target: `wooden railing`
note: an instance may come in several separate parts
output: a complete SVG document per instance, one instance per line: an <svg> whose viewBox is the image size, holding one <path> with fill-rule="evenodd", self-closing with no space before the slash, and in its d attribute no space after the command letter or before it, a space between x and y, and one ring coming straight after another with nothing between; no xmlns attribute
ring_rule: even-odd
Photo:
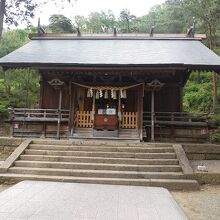
<svg viewBox="0 0 220 220"><path fill-rule="evenodd" d="M121 123L120 125L122 129L137 129L138 127L138 113L136 112L123 112L122 115L121 119Z"/></svg>
<svg viewBox="0 0 220 220"><path fill-rule="evenodd" d="M209 122L207 114L203 114L193 115L188 113L182 112L155 112L154 115L154 122L157 123L167 124L174 125L185 125L189 124L194 125L204 125L208 123ZM151 113L149 112L144 112L143 117L145 123L150 123L151 121Z"/></svg>
<svg viewBox="0 0 220 220"><path fill-rule="evenodd" d="M60 116L61 121L67 121L69 117L69 110L62 109L59 113L59 110L57 109L37 109L19 108L16 108L12 109L12 119L16 120L35 121L35 120L40 121L50 121L57 120Z"/></svg>
<svg viewBox="0 0 220 220"><path fill-rule="evenodd" d="M92 115L92 111L77 111L76 116L77 120L76 121L76 126L82 128L89 128L93 127Z"/></svg>
<svg viewBox="0 0 220 220"><path fill-rule="evenodd" d="M188 113L182 112L156 112L153 114L154 124L154 132L155 140L160 141L174 140L176 141L180 140L181 141L185 141L189 140L191 142L195 141L196 142L200 142L207 141L209 136L209 130L213 125L209 119L207 114L201 114L193 115ZM143 112L143 126L146 132L146 140L150 141L152 133L151 120L152 120L150 112Z"/></svg>

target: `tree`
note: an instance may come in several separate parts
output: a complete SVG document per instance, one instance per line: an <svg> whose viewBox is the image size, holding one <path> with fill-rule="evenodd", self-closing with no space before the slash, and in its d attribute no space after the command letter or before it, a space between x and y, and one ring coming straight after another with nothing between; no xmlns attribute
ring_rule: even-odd
<svg viewBox="0 0 220 220"><path fill-rule="evenodd" d="M79 31L83 31L87 29L87 19L83 16L78 15L74 17L75 25L81 30Z"/></svg>
<svg viewBox="0 0 220 220"><path fill-rule="evenodd" d="M22 69L24 70L18 69L14 70L8 69L10 70L0 72L0 118L7 117L8 113L8 107L12 106L15 107L32 107L37 102L39 93L39 75L34 71L27 69ZM18 48L28 42L28 36L29 30L14 30L12 31L8 31L3 33L2 39L0 43L0 57L4 56Z"/></svg>
<svg viewBox="0 0 220 220"><path fill-rule="evenodd" d="M123 26L124 25L126 28L126 32L129 33L130 31L130 23L136 19L136 16L131 14L129 10L127 9L123 9L120 13L120 20Z"/></svg>
<svg viewBox="0 0 220 220"><path fill-rule="evenodd" d="M74 30L71 20L63 15L57 14L53 14L55 15L50 16L49 21L50 23L48 27L49 27L49 28L52 32L61 33L73 33L74 31Z"/></svg>
<svg viewBox="0 0 220 220"><path fill-rule="evenodd" d="M18 25L18 21L27 22L29 25L29 19L34 17L34 12L37 6L37 1L33 0L16 0L12 1L6 0L1 0L0 3L0 38L2 37L3 25L4 22L9 25L13 25L12 24L16 26Z"/></svg>
<svg viewBox="0 0 220 220"><path fill-rule="evenodd" d="M90 32L95 33L101 33L103 32L102 28L103 22L102 24L101 14L98 12L93 12L89 14L87 22L87 27Z"/></svg>
<svg viewBox="0 0 220 220"><path fill-rule="evenodd" d="M208 35L209 45L210 49L213 49L216 45L216 41L215 36L216 28L215 28L220 21L220 1L218 0L199 0L201 1L195 0L183 0L183 6L185 7L185 11L187 11L190 13L191 17L194 16L198 19L200 19L208 30Z"/></svg>
<svg viewBox="0 0 220 220"><path fill-rule="evenodd" d="M0 39L2 38L3 26L4 22L9 25L13 25L17 26L19 21L20 22L26 22L29 26L30 24L30 18L33 18L36 8L42 4L45 4L49 1L43 0L42 1L36 0L0 0ZM70 3L72 1L70 0L51 0L55 3L63 4L66 1Z"/></svg>

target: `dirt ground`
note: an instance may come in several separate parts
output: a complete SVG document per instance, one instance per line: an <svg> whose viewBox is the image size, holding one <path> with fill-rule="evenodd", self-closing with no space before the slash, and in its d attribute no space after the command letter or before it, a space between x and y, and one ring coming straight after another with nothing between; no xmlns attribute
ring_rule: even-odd
<svg viewBox="0 0 220 220"><path fill-rule="evenodd" d="M189 218L191 220L219 220L220 218L220 185L213 186L209 185L203 185L205 186L201 186L201 190L199 191L173 191L171 192L175 199L182 208ZM5 185L0 185L0 192L5 190L11 186Z"/></svg>
<svg viewBox="0 0 220 220"><path fill-rule="evenodd" d="M220 218L220 185L215 185L217 186L211 185L203 185L205 186L201 186L201 190L199 191L191 191L187 192L175 191L171 192L174 197L178 203L186 213L190 220L219 220Z"/></svg>

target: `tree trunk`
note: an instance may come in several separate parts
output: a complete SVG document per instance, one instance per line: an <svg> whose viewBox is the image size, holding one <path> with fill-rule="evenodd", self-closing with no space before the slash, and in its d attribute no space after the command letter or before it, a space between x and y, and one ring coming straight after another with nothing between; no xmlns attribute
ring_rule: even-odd
<svg viewBox="0 0 220 220"><path fill-rule="evenodd" d="M1 41L3 30L4 16L5 12L6 0L1 0L0 7L0 39Z"/></svg>
<svg viewBox="0 0 220 220"><path fill-rule="evenodd" d="M217 101L217 93L218 95L217 86L217 73L213 71L212 75L213 85L213 110L215 110L215 108Z"/></svg>
<svg viewBox="0 0 220 220"><path fill-rule="evenodd" d="M212 27L211 23L208 22L208 26L209 38L209 45L210 49L213 49L213 38L212 31Z"/></svg>

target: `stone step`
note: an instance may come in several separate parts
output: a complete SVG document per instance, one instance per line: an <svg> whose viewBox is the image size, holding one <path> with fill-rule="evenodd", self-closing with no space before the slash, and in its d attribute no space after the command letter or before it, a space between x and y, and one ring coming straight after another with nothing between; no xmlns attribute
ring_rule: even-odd
<svg viewBox="0 0 220 220"><path fill-rule="evenodd" d="M150 172L181 172L182 168L178 165L141 165L121 164L109 164L91 163L63 162L58 162L38 161L27 161L19 160L15 162L15 166L18 167L28 167L43 168L47 168L68 169L76 169L97 170L104 170L125 171L131 171Z"/></svg>
<svg viewBox="0 0 220 220"><path fill-rule="evenodd" d="M78 146L76 145L83 146L108 146L127 147L167 147L171 147L172 145L173 144L165 143L134 143L120 142L116 140L115 140L111 142L103 140L66 140L44 139L46 140L40 139L35 139L31 142L34 144L47 145L59 145Z"/></svg>
<svg viewBox="0 0 220 220"><path fill-rule="evenodd" d="M128 179L106 178L94 178L82 177L60 176L36 175L26 174L12 174L8 173L10 174L1 174L1 178L3 179L3 178L7 181L12 182L26 180L47 181L53 181L81 183L102 184L124 185L143 186L145 186L164 187L170 190L199 190L199 185L197 181L196 180L176 179Z"/></svg>
<svg viewBox="0 0 220 220"><path fill-rule="evenodd" d="M135 153L115 152L111 152L85 151L63 151L43 150L39 150L27 149L26 151L25 149L25 154L32 155L45 155L64 156L73 156L92 157L105 157L110 158L108 157L115 158L129 158L148 159L174 159L176 158L176 154L174 153Z"/></svg>
<svg viewBox="0 0 220 220"><path fill-rule="evenodd" d="M69 162L91 163L103 163L122 164L128 164L147 165L178 165L179 161L176 159L147 159L127 158L114 158L94 157L83 157L63 156L55 156L49 155L51 156L45 155L21 155L20 158L21 160L36 161L42 161Z"/></svg>
<svg viewBox="0 0 220 220"><path fill-rule="evenodd" d="M70 146L66 145L62 146L58 145L44 145L34 144L30 144L29 147L29 149L41 150L47 150L66 151L92 151L111 152L125 152L144 153L173 153L174 151L173 147L126 147L106 146Z"/></svg>
<svg viewBox="0 0 220 220"><path fill-rule="evenodd" d="M147 172L125 171L120 171L98 170L90 170L64 169L44 168L22 167L11 167L8 171L9 173L26 174L42 175L63 176L68 176L85 177L106 178L142 178L147 179L151 178L156 179L184 179L185 175L181 173L183 172Z"/></svg>

